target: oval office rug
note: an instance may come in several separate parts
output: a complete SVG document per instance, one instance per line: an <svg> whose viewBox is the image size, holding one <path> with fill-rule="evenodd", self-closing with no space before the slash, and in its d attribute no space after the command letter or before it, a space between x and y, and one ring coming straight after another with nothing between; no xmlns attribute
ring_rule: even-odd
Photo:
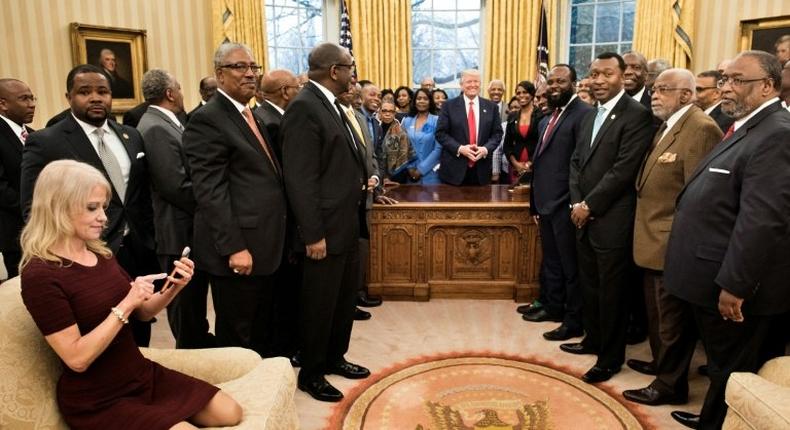
<svg viewBox="0 0 790 430"><path fill-rule="evenodd" d="M601 389L583 382L576 377L520 357L479 354L421 358L383 371L353 389L335 409L329 428L349 430L475 430L605 429L643 429L642 424L626 407Z"/></svg>

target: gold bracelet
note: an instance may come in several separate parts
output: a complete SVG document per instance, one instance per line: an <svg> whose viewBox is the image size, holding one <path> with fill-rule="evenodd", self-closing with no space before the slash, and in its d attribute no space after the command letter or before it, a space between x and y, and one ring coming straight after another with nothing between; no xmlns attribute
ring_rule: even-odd
<svg viewBox="0 0 790 430"><path fill-rule="evenodd" d="M124 317L124 313L120 308L116 307L112 307L111 309L111 313L117 317L124 325L129 323L128 319Z"/></svg>

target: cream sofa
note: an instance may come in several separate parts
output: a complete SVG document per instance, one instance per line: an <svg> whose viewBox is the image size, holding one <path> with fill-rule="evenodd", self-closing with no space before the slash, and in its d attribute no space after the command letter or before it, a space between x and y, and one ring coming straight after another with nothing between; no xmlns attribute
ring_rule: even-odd
<svg viewBox="0 0 790 430"><path fill-rule="evenodd" d="M23 304L20 292L19 277L0 284L0 429L67 429L59 413L55 396L55 386L62 369L60 361L43 338ZM237 429L254 429L291 430L300 428L294 402L295 375L289 361L284 358L261 359L254 351L238 348L226 348L195 350L170 350L141 348L144 355L165 366L207 381L226 391L241 404L244 410L244 419Z"/></svg>
<svg viewBox="0 0 790 430"><path fill-rule="evenodd" d="M759 370L758 374L743 372L732 373L727 383L726 389L725 400L729 408L724 424L722 428L726 430L739 430L744 429L759 430L790 429L790 355L770 360Z"/></svg>

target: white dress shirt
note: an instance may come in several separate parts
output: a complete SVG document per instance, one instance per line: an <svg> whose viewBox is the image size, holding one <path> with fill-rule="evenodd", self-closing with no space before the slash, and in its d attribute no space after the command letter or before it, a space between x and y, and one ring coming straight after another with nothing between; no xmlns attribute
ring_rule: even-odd
<svg viewBox="0 0 790 430"><path fill-rule="evenodd" d="M95 132L100 127L104 131L104 135L103 139L105 144L110 150L118 162L125 183L128 184L129 180L129 175L131 167L131 162L128 153L119 136L118 137L106 121L99 127L97 127L80 120L71 113L73 117L82 129L88 138L98 156L98 148L99 138Z"/></svg>
<svg viewBox="0 0 790 430"><path fill-rule="evenodd" d="M151 107L156 109L160 111L164 114L176 125L182 130L184 129L183 124L179 121L177 117L171 110L164 108L161 107L157 105L150 105Z"/></svg>
<svg viewBox="0 0 790 430"><path fill-rule="evenodd" d="M712 111L716 109L721 103L721 101L718 102L704 110L704 113L710 116Z"/></svg>
<svg viewBox="0 0 790 430"><path fill-rule="evenodd" d="M768 106L780 100L778 97L775 97L765 102L745 117L733 123L733 131L736 131L749 120L757 114Z"/></svg>

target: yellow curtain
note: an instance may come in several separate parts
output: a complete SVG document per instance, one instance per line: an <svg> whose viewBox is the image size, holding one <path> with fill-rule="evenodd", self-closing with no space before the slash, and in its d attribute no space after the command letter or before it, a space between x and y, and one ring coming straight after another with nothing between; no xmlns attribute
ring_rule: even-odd
<svg viewBox="0 0 790 430"><path fill-rule="evenodd" d="M233 42L244 43L250 47L257 62L267 68L268 60L265 21L263 2L259 0L212 0L213 43L215 49L224 42Z"/></svg>
<svg viewBox="0 0 790 430"><path fill-rule="evenodd" d="M409 0L392 0L385 2L378 0L346 0L350 20L354 54L359 78L370 80L381 88L395 88L401 85L410 85L412 76L411 19L411 8Z"/></svg>
<svg viewBox="0 0 790 430"><path fill-rule="evenodd" d="M662 58L668 60L674 67L691 68L693 59L693 49L691 41L693 40L695 0L637 0L636 5L633 45L633 49L643 54L648 59Z"/></svg>
<svg viewBox="0 0 790 430"><path fill-rule="evenodd" d="M513 94L517 83L522 80L535 81L537 72L536 51L539 36L541 1L487 0L485 11L485 42L483 87L492 79L500 79L505 82L506 94ZM547 16L549 49L555 44L553 35L556 29L555 25L557 14L552 1L546 1L545 5ZM549 55L550 62L558 55L550 50Z"/></svg>

